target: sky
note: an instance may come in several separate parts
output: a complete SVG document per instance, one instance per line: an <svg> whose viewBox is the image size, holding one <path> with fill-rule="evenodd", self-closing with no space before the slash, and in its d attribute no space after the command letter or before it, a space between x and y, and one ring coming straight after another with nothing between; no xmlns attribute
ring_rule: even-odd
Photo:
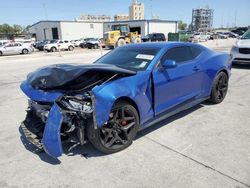
<svg viewBox="0 0 250 188"><path fill-rule="evenodd" d="M132 1L133 0L0 0L0 24L8 23L9 24L18 24L24 26L31 25L41 20L74 20L74 18L79 17L81 13L88 14L103 14L113 16L120 13L128 13L128 8ZM160 19L171 20L181 20L187 24L191 24L192 13L192 9L195 8L207 6L214 9L214 27L224 27L237 25L238 26L250 26L250 0L138 0L144 4L145 8L145 19L151 19L152 15L159 16Z"/></svg>

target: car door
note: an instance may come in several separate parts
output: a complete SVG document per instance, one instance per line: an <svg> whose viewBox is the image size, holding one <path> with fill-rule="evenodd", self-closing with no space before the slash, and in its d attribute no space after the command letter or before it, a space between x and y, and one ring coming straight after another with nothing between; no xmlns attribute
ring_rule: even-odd
<svg viewBox="0 0 250 188"><path fill-rule="evenodd" d="M169 68L165 69L160 64L153 70L154 96L154 102L155 116L179 105L183 105L196 99L201 94L202 82L204 74L200 70L199 61L194 56L191 50L188 46L183 46L181 47L174 47L168 50L163 56L160 61L163 62L167 60L173 60L176 62L177 66L173 68Z"/></svg>
<svg viewBox="0 0 250 188"><path fill-rule="evenodd" d="M8 55L15 54L13 47L14 47L12 43L5 45L4 48L4 54Z"/></svg>
<svg viewBox="0 0 250 188"><path fill-rule="evenodd" d="M25 48L22 44L18 43L14 43L13 46L13 53L18 54L22 53L22 50Z"/></svg>

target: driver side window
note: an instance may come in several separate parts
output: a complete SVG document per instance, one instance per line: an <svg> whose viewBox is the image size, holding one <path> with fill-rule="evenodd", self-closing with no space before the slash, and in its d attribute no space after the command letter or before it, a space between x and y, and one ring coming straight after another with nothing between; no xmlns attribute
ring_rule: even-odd
<svg viewBox="0 0 250 188"><path fill-rule="evenodd" d="M184 46L180 47L175 47L168 50L164 55L161 60L161 62L163 62L167 60L173 60L177 63L182 63L186 61L192 60L193 58L192 52L191 51L189 47L187 46Z"/></svg>

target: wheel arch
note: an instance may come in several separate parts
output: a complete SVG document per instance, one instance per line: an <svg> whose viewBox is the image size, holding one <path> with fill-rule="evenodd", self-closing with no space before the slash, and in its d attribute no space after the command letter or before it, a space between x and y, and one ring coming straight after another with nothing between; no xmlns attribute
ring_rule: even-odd
<svg viewBox="0 0 250 188"><path fill-rule="evenodd" d="M114 101L113 105L118 102L122 101L126 102L131 105L135 108L138 114L139 118L139 123L140 121L140 112L138 107L135 101L132 99L126 96L123 96L118 98Z"/></svg>

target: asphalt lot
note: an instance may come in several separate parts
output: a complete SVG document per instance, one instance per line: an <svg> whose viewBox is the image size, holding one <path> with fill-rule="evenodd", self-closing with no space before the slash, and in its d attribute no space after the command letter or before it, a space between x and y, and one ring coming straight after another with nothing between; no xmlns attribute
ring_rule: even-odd
<svg viewBox="0 0 250 188"><path fill-rule="evenodd" d="M65 154L58 160L53 159L43 153L34 153L34 147L28 143L19 131L20 122L25 118L25 110L27 106L27 98L19 89L20 82L25 79L26 75L37 68L46 65L60 63L91 63L101 55L100 50L89 50L79 49L72 52L52 53L46 53L40 52L32 54L0 57L0 183L0 187L182 187L197 187L201 188L222 187L232 187L237 188L250 187L250 99L249 95L250 89L250 67L237 66L233 68L228 94L224 102L218 105L212 105L204 103L174 116L139 133L132 146L121 152L110 155L103 155L98 152L88 145L74 149L72 153ZM204 44L216 50L228 52L233 44L234 40L221 40L219 41L210 41Z"/></svg>

